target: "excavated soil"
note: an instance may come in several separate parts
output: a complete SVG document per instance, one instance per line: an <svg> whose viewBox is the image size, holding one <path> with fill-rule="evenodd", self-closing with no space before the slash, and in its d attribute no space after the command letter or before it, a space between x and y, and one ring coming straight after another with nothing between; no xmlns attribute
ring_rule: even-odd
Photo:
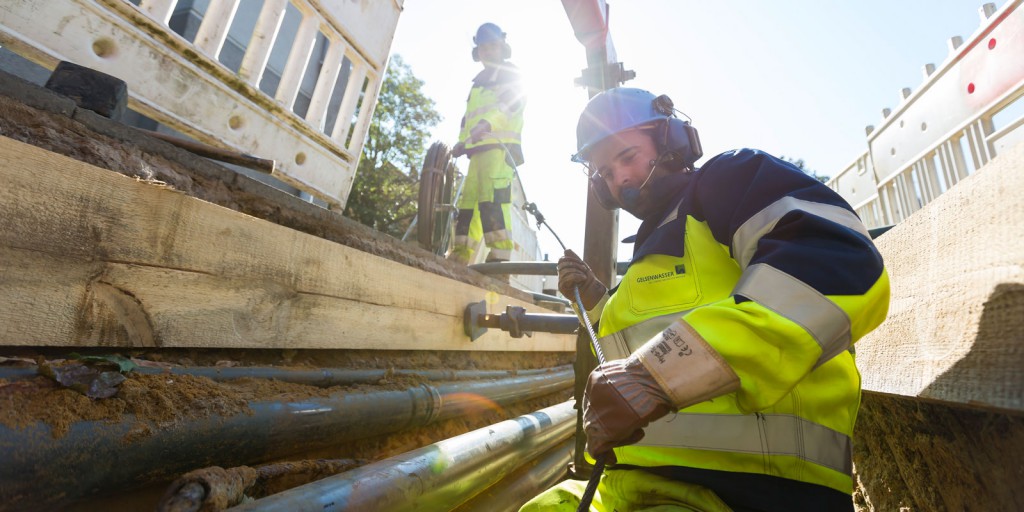
<svg viewBox="0 0 1024 512"><path fill-rule="evenodd" d="M297 401L314 397L326 397L341 391L365 391L371 389L403 389L423 383L423 379L406 376L391 376L377 384L324 388L265 379L244 378L226 382L215 382L207 378L176 374L152 375L129 373L113 399L93 399L42 376L9 381L0 380L0 423L13 428L23 428L38 422L49 424L55 437L62 437L75 421L119 421L128 413L136 418L140 436L150 429L214 415L225 417L247 412L249 401ZM142 365L184 366L211 365L226 367L269 365L298 369L322 368L492 370L539 369L571 364L571 353L464 353L412 352L386 353L370 351L296 351L265 350L241 351L188 349L131 353L133 360ZM44 358L43 354L49 354L48 364L60 365L67 360L53 358L57 350L21 349L8 349L5 355L15 362ZM558 402L544 399L540 408ZM94 349L78 353L102 352Z"/></svg>
<svg viewBox="0 0 1024 512"><path fill-rule="evenodd" d="M0 135L30 144L161 187L166 187L243 213L439 275L529 301L530 295L409 244L400 242L331 211L316 206L90 112L69 107L45 91L0 72ZM128 373L112 398L92 399L45 376L0 379L0 425L19 430L41 423L49 426L52 437L62 438L76 422L133 422L127 442L196 420L250 413L249 402L295 401L342 392L356 392L374 389L403 389L420 384L422 379L392 376L371 385L322 388L262 379L242 379L221 383L194 375ZM268 366L299 369L516 370L551 368L573 363L573 353L539 353L331 350L120 349L113 353L109 349L82 347L71 349L27 347L0 348L0 369L34 367L37 361L48 365L81 364L76 357L116 355L150 368ZM349 459L363 463L396 455L567 400L572 392L568 390L548 396L490 409L412 429L287 457L299 469L307 467L306 459ZM132 504L128 509L153 510L155 495L150 491L141 504ZM120 505L106 506L98 502L74 505L80 509L123 509ZM126 490L109 497L113 501L132 494Z"/></svg>
<svg viewBox="0 0 1024 512"><path fill-rule="evenodd" d="M1024 417L931 403L874 393L865 393L855 432L854 457L856 479L855 502L858 512L888 511L915 512L1024 510Z"/></svg>
<svg viewBox="0 0 1024 512"><path fill-rule="evenodd" d="M528 301L532 300L530 295L514 288L502 281L467 270L465 266L441 258L412 244L399 241L334 212L315 206L296 197L279 191L221 166L88 111L77 110L72 117L31 107L3 94L20 94L27 99L49 94L30 84L22 84L0 71L0 131L0 135L45 149L158 186L168 187L194 197L277 224L332 241L415 268L477 286L498 289L504 294Z"/></svg>

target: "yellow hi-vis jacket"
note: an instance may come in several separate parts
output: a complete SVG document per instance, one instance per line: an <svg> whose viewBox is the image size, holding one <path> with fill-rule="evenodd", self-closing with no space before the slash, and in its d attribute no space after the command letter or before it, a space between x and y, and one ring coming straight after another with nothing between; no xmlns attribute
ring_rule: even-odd
<svg viewBox="0 0 1024 512"><path fill-rule="evenodd" d="M519 71L512 63L504 62L500 65L482 70L474 79L467 102L467 110L462 120L459 140L464 143L467 154L471 156L480 152L501 147L499 143L508 148L517 165L522 165L521 133L523 128L523 116L526 100ZM491 132L475 143L470 141L470 131L480 120L485 120L491 125Z"/></svg>
<svg viewBox="0 0 1024 512"><path fill-rule="evenodd" d="M883 262L868 233L848 204L833 191L785 162L758 151L746 149L720 154L695 173L674 177L678 189L665 216L644 222L638 233L631 265L600 311L599 336L607 360L624 357L681 317L731 365L741 381L740 390L688 407L649 425L641 442L614 450L619 465L670 466L769 475L825 486L847 494L852 492L851 440L860 400L860 377L854 361L853 343L882 322L888 310L889 285Z"/></svg>

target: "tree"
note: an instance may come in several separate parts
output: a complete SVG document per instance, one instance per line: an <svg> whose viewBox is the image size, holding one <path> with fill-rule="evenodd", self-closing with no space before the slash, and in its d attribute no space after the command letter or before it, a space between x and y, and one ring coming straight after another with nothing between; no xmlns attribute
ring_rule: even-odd
<svg viewBox="0 0 1024 512"><path fill-rule="evenodd" d="M783 156L780 157L780 158L793 165L806 174L814 178L821 183L827 183L831 176L820 175L815 171L807 168L803 159L795 159Z"/></svg>
<svg viewBox="0 0 1024 512"><path fill-rule="evenodd" d="M390 61L369 128L351 192L345 208L345 215L373 228L396 237L401 237L416 214L419 177L419 171L430 129L440 123L441 117L435 110L435 101L422 93L423 82L414 76L411 69L398 55L393 55Z"/></svg>

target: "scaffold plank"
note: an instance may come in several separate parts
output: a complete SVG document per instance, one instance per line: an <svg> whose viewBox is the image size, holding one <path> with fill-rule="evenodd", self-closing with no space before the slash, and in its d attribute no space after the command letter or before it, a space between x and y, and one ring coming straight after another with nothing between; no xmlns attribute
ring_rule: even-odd
<svg viewBox="0 0 1024 512"><path fill-rule="evenodd" d="M0 219L0 304L0 344L46 346L135 346L265 348L370 348L382 350L573 351L576 339L570 335L535 333L532 338L511 339L508 334L493 329L473 343L462 331L463 312L467 304L486 299L495 313L512 304L534 312L551 312L525 302L420 270L199 200L155 183L144 182L0 136Z"/></svg>

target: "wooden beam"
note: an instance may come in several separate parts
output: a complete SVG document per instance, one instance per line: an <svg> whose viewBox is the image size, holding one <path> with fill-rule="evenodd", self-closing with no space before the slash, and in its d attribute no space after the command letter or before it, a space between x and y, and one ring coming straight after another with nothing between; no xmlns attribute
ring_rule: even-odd
<svg viewBox="0 0 1024 512"><path fill-rule="evenodd" d="M0 137L0 250L0 344L48 346L138 346L262 348L371 348L385 350L573 351L574 336L537 333L531 338L513 339L506 333L493 329L473 343L462 331L463 310L469 303L487 299L490 312L501 313L509 303L537 313L550 311L497 293L425 272L190 197L155 183L146 183L29 145Z"/></svg>
<svg viewBox="0 0 1024 512"><path fill-rule="evenodd" d="M881 326L856 344L857 356L865 390L1003 410L1024 411L1024 201L1020 200L1024 185L1024 145L1019 145L995 159L876 240L887 265L892 285L892 298L888 318Z"/></svg>

